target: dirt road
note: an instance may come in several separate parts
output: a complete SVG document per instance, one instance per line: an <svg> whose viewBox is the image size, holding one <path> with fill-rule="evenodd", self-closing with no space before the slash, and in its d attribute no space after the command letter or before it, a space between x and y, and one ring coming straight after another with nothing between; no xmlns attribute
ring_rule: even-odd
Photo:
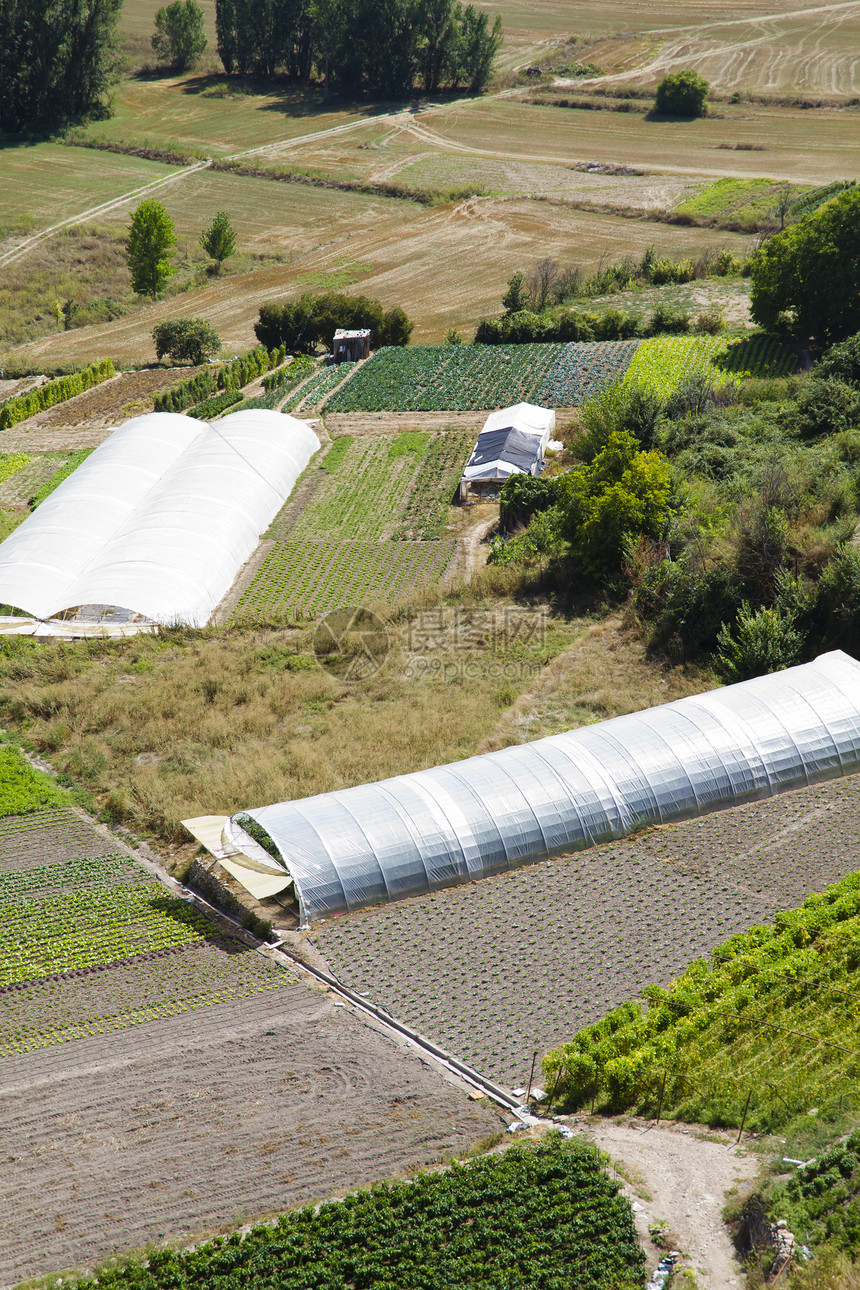
<svg viewBox="0 0 860 1290"><path fill-rule="evenodd" d="M758 1170L758 1161L742 1147L734 1146L734 1134L727 1138L704 1129L661 1126L642 1120L605 1120L596 1116L570 1122L577 1131L609 1154L632 1181L624 1184L625 1193L633 1204L636 1226L653 1268L663 1253L654 1246L648 1233L649 1224L665 1223L668 1240L685 1255L683 1266L693 1267L701 1290L739 1290L745 1281L721 1213L730 1189L752 1184Z"/></svg>

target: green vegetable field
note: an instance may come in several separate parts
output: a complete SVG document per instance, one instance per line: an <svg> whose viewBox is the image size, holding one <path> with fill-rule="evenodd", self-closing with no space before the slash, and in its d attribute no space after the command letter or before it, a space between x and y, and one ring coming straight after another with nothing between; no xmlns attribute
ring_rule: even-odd
<svg viewBox="0 0 860 1290"><path fill-rule="evenodd" d="M151 1254L146 1265L134 1262L77 1284L111 1290L170 1290L276 1286L281 1290L406 1290L450 1290L457 1288L520 1290L565 1286L573 1290L631 1290L644 1286L644 1257L637 1244L630 1208L604 1170L598 1153L587 1145L563 1141L558 1134L536 1147L519 1147L406 1182L382 1183L341 1200L284 1214L275 1223L177 1253L168 1251Z"/></svg>
<svg viewBox="0 0 860 1290"><path fill-rule="evenodd" d="M687 371L711 369L716 377L782 375L796 368L796 358L773 338L757 336L735 340L707 335L671 336L639 341L539 343L517 345L421 346L381 349L365 363L324 404L325 412L483 410L523 401L554 407L575 407L597 392L606 381L635 376L668 391Z"/></svg>
<svg viewBox="0 0 860 1290"><path fill-rule="evenodd" d="M645 1012L632 1001L612 1011L545 1058L545 1073L573 1108L592 1102L612 1112L635 1107L653 1111L662 1095L663 1111L683 1119L738 1125L749 1097L746 1122L751 1128L772 1129L813 1107L819 1108L852 1092L860 1072L860 1015L857 1010L857 973L860 966L860 873L853 873L772 922L732 937L705 959L699 959L668 988L647 987Z"/></svg>
<svg viewBox="0 0 860 1290"><path fill-rule="evenodd" d="M474 444L474 431L438 431L337 438L319 463L314 466L266 535L274 541L251 584L245 589L233 613L234 621L288 613L310 617L344 605L396 599L423 582L436 581L443 575L455 551L455 541L443 534L451 499L464 464Z"/></svg>

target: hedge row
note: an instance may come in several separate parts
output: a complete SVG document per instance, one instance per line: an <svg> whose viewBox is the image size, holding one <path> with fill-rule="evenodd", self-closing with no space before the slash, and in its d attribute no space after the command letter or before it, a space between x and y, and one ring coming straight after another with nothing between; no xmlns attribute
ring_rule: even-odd
<svg viewBox="0 0 860 1290"><path fill-rule="evenodd" d="M190 415L198 419L212 419L241 401L241 395L239 391L231 389L220 394L212 396L190 410Z"/></svg>
<svg viewBox="0 0 860 1290"><path fill-rule="evenodd" d="M293 386L316 370L316 365L312 358L305 355L298 355L286 366L279 367L263 379L263 386L267 393L274 389L287 389Z"/></svg>
<svg viewBox="0 0 860 1290"><path fill-rule="evenodd" d="M25 394L11 399L0 407L0 430L5 429L40 412L67 400L102 382L116 374L112 361L108 358L93 363L84 370L59 378Z"/></svg>
<svg viewBox="0 0 860 1290"><path fill-rule="evenodd" d="M268 351L263 345L254 348L246 355L222 366L218 372L217 381L218 388L227 390L241 388L257 377L283 363L287 353L283 346Z"/></svg>
<svg viewBox="0 0 860 1290"><path fill-rule="evenodd" d="M185 409L206 399L214 392L215 384L211 371L204 369L192 377L180 382L155 396L153 409L157 412L181 412Z"/></svg>

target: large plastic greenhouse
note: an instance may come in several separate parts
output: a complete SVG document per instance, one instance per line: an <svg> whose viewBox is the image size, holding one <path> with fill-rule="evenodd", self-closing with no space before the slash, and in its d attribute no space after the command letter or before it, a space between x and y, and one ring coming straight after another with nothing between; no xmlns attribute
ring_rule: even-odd
<svg viewBox="0 0 860 1290"><path fill-rule="evenodd" d="M703 814L860 770L860 664L840 651L794 668L490 754L362 786L246 811L224 822L210 846L242 883L261 897L292 887L302 923L484 877L534 860L618 838L646 826Z"/></svg>
<svg viewBox="0 0 860 1290"><path fill-rule="evenodd" d="M289 494L320 442L306 423L277 412L248 409L209 423L184 415L157 412L132 419L113 433L0 545L0 601L43 620L81 606L116 606L159 624L204 626Z"/></svg>

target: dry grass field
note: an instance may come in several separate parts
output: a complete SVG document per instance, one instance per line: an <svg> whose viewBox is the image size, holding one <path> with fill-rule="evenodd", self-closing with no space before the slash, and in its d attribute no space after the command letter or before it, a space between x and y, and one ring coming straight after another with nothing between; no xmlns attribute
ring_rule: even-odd
<svg viewBox="0 0 860 1290"><path fill-rule="evenodd" d="M403 305L416 321L415 340L434 341L453 325L468 332L482 315L494 311L510 273L548 253L589 270L605 255L638 254L647 246L681 256L715 243L741 252L753 245L750 237L662 225L652 217L677 205L711 178L747 176L815 185L858 174L860 154L857 108L843 106L854 85L853 43L860 24L860 2L818 6L806 12L787 3L738 3L715 13L711 5L592 5L500 3L507 34L500 81L483 99L423 104L322 103L319 89L255 83L231 84L207 62L189 76L134 75L117 87L114 117L79 132L120 146L155 147L202 159L235 156L258 170L300 170L339 183L394 183L405 191L474 188L484 195L427 208L413 201L168 165L131 156L49 143L5 149L0 157L0 224L10 234L0 252L16 248L29 226L37 231L74 217L121 233L144 185L153 184L179 229L181 263L193 259L200 230L217 208L231 212L243 254L280 261L259 267L235 262L232 275L108 322L91 322L55 339L5 342L22 362L81 361L105 351L119 361L144 361L149 355L148 334L157 319L193 313L213 319L229 347L248 347L258 305L331 281ZM573 87L583 94L650 86L669 67L692 64L713 78L719 96L710 118L681 124L656 121L639 114L545 106L525 101L535 87L516 83L504 70L571 54L603 66L607 76ZM156 0L130 0L123 17L130 65L140 65ZM16 263L33 282L50 272L52 239L47 237ZM582 162L623 165L634 174L587 174L573 168ZM805 110L790 101L814 92L834 106ZM51 330L49 320L33 324L30 333ZM537 87L552 96L552 76ZM573 92L559 75L558 95Z"/></svg>
<svg viewBox="0 0 860 1290"><path fill-rule="evenodd" d="M527 1082L533 1052L543 1053L653 983L665 984L733 934L767 921L855 869L860 862L856 823L860 800L860 779L856 775L676 825L660 827L626 839L399 904L367 910L319 925L310 936L336 976L440 1044L510 1086Z"/></svg>
<svg viewBox="0 0 860 1290"><path fill-rule="evenodd" d="M327 1198L369 1181L400 1175L461 1154L502 1127L496 1112L474 1102L414 1057L239 940L225 936L213 926L210 938L161 956L128 959L72 974L60 973L4 988L0 1022L4 1130L0 1155L6 1186L0 1229L0 1283L5 1285L88 1264L147 1245L190 1240L293 1205ZM117 842L69 810L4 820L0 826L0 887L37 878L61 894L71 864L117 851ZM21 1036L37 1048L21 1052ZM125 868L140 868L126 855Z"/></svg>
<svg viewBox="0 0 860 1290"><path fill-rule="evenodd" d="M466 757L498 733L499 722L519 697L540 684L547 664L580 639L593 620L584 615L563 617L501 603L484 609L479 599L442 600L437 593L409 616L391 615L391 651L378 674L361 683L347 684L313 664L310 631L256 628L144 637L124 642L49 646L14 641L0 658L0 720L91 792L99 805L137 832L161 839L175 864L192 854L180 819L317 793ZM707 675L655 665L611 622L568 655L551 719L556 729L628 711L709 688ZM514 730L502 742L519 741Z"/></svg>

